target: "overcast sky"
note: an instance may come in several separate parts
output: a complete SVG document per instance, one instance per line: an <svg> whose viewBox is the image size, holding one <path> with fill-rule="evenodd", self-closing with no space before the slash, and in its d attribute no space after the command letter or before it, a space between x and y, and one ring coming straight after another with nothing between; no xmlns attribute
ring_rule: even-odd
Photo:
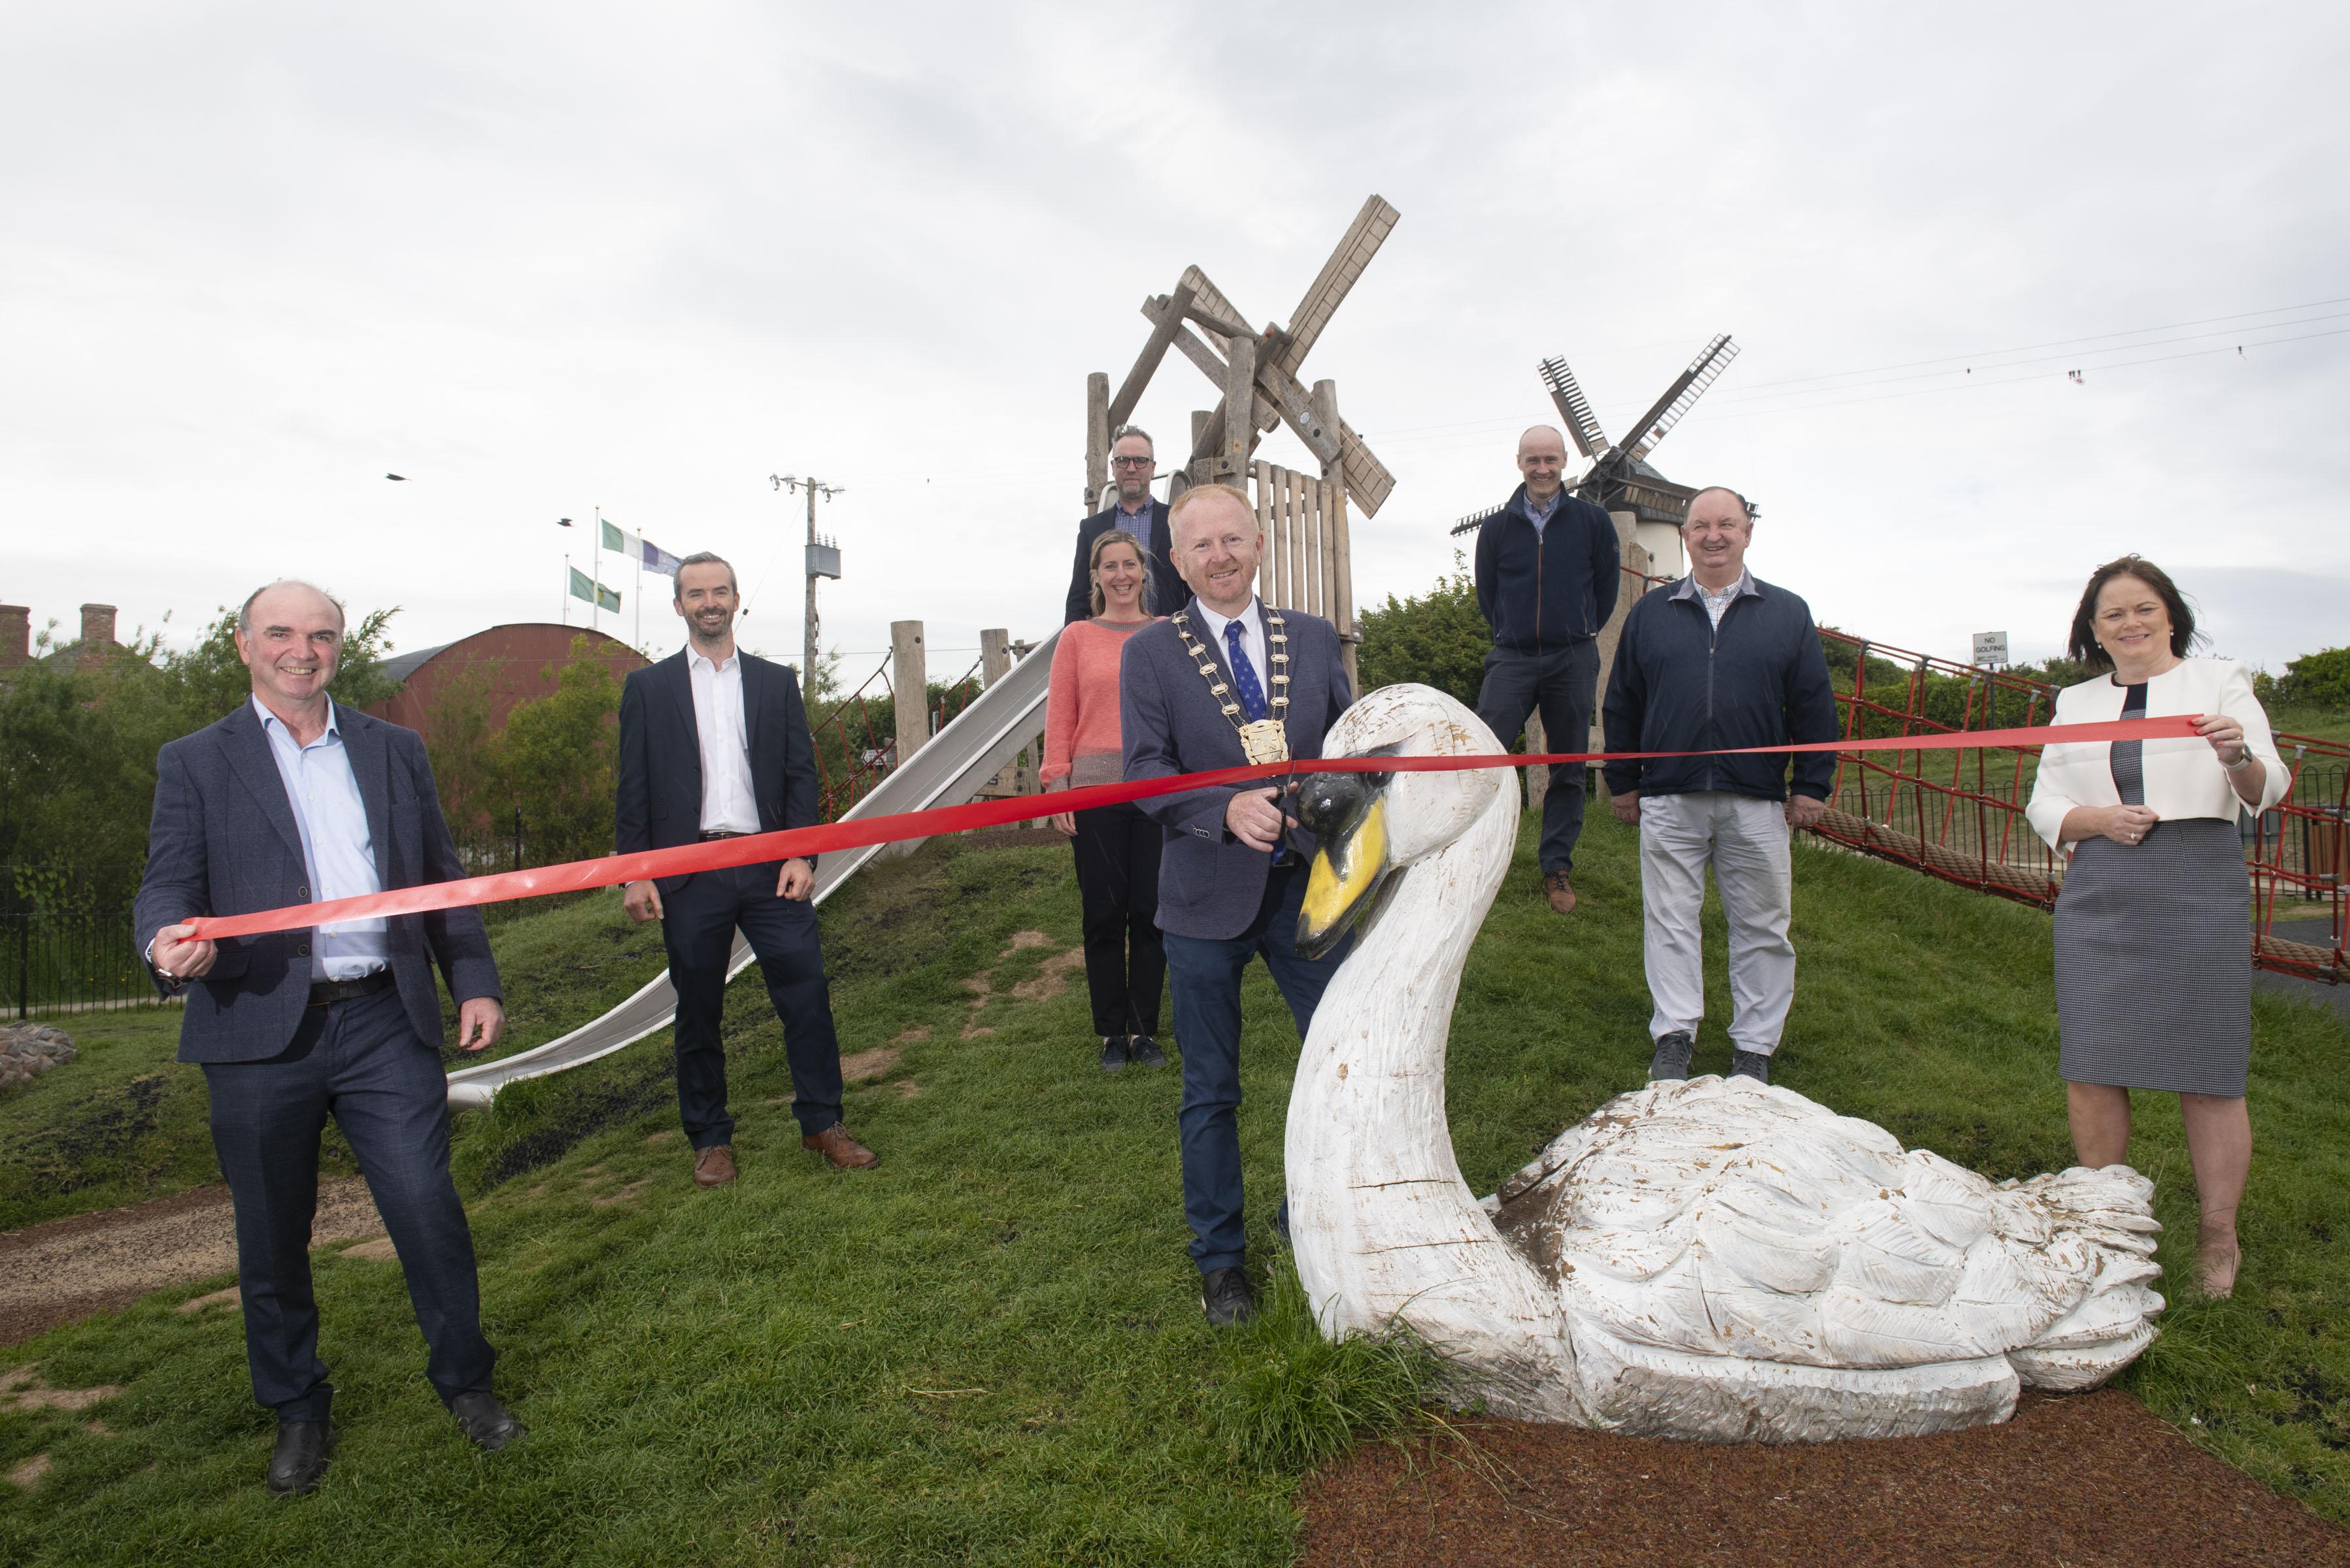
<svg viewBox="0 0 2350 1568"><path fill-rule="evenodd" d="M0 25L1 598L72 628L85 599L179 639L267 576L311 576L363 607L399 604L394 641L411 649L559 611L563 555L586 566L594 509L677 553L716 548L742 568L752 647L797 656L803 505L768 475L812 473L846 490L821 513L847 573L822 588L826 642L860 680L899 618L928 622L933 678L960 672L987 625L1035 639L1057 624L1082 488L1085 374L1124 375L1148 329L1137 307L1196 262L1259 324L1285 318L1368 192L1400 209L1399 225L1306 361L1399 481L1354 535L1357 601L1422 592L1451 562L1451 521L1507 496L1518 429L1553 417L1534 362L1563 352L1617 433L1716 332L1733 332L1743 354L1654 458L1672 478L1742 487L1763 508L1750 564L1808 597L1820 618L1888 643L1964 659L1970 631L2008 629L2018 659L2054 651L2088 567L2128 549L2168 566L2201 604L2218 651L2269 664L2350 639L2350 24L2341 5L1950 6L1938 23L1885 5L993 6L111 5L9 8ZM1171 356L1137 416L1174 446L1214 393ZM679 645L661 579L642 609L650 651Z"/></svg>

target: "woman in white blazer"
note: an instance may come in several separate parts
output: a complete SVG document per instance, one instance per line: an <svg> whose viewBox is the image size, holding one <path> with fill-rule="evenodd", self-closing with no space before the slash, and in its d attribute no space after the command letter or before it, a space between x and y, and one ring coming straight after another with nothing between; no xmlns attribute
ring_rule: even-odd
<svg viewBox="0 0 2350 1568"><path fill-rule="evenodd" d="M2290 784L2246 669L2231 660L2188 658L2194 618L2168 575L2133 555L2098 567L2074 615L2068 652L2078 664L2102 673L2059 693L2056 724L2178 715L2198 716L2199 739L2050 745L2043 750L2027 815L2043 838L2069 857L2054 921L2061 1064L2077 1158L2092 1168L2126 1162L2133 1088L2178 1092L2201 1208L2197 1259L2200 1287L2212 1297L2230 1294L2241 1257L2234 1221L2248 1177L2251 1139L2244 1096L2250 1040L2250 893L2237 818L2275 805Z"/></svg>

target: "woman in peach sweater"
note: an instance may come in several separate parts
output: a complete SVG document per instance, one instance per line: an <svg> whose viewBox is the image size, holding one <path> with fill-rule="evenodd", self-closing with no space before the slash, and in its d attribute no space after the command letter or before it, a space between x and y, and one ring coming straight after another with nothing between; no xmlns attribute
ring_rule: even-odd
<svg viewBox="0 0 2350 1568"><path fill-rule="evenodd" d="M1083 948L1101 1069L1115 1074L1126 1065L1161 1066L1168 1060L1155 1041L1165 974L1164 950L1156 922L1161 830L1130 803L1055 815L1050 823L1073 839L1083 914ZM1069 624L1060 635L1051 668L1042 781L1048 792L1118 782L1122 776L1119 707L1119 662L1128 637L1150 622L1148 573L1134 536L1112 527L1096 538L1090 555L1092 618Z"/></svg>

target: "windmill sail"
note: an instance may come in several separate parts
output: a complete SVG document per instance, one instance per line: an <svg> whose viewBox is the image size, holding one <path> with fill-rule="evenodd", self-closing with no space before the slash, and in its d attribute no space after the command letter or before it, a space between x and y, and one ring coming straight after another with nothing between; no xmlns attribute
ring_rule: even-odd
<svg viewBox="0 0 2350 1568"><path fill-rule="evenodd" d="M1553 356L1539 362L1538 371L1582 456L1586 460L1596 460L1610 445L1589 403L1563 357Z"/></svg>
<svg viewBox="0 0 2350 1568"><path fill-rule="evenodd" d="M1635 429L1635 433L1627 452L1629 460L1636 462L1645 457L1727 368L1739 351L1728 334L1718 336L1672 384Z"/></svg>

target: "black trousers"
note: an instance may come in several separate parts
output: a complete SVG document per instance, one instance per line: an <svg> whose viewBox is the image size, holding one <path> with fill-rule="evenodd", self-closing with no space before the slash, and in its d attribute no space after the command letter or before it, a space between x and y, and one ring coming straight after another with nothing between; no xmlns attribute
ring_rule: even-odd
<svg viewBox="0 0 2350 1568"><path fill-rule="evenodd" d="M1586 750L1594 711L1598 659L1596 640L1585 638L1562 649L1530 654L1494 647L1487 655L1477 707L1479 714L1507 749L1522 731L1529 715L1539 708L1551 752L1578 753ZM1574 849L1582 829L1586 799L1586 763L1550 764L1539 848L1539 862L1543 872L1571 871Z"/></svg>
<svg viewBox="0 0 2350 1568"><path fill-rule="evenodd" d="M1164 947L1156 921L1162 830L1132 803L1076 812L1074 847L1083 914L1083 947L1095 1033L1103 1037L1157 1034L1166 971Z"/></svg>
<svg viewBox="0 0 2350 1568"><path fill-rule="evenodd" d="M837 1035L823 965L816 909L811 903L776 897L777 865L771 863L695 874L663 898L663 930L678 1005L674 1026L677 1084L683 1127L695 1149L730 1143L734 1124L728 1110L724 1052L721 1031L726 967L738 927L752 947L782 1028L795 1089L794 1114L806 1136L818 1133L840 1121L842 1082Z"/></svg>
<svg viewBox="0 0 2350 1568"><path fill-rule="evenodd" d="M355 1153L400 1261L418 1324L429 1345L428 1376L444 1400L490 1388L494 1352L481 1332L475 1257L467 1220L450 1174L447 1085L438 1052L419 1039L395 988L358 998L307 1010L289 1048L278 1056L256 1062L205 1064L212 1137L233 1198L245 1340L255 1397L286 1421L328 1420L333 1390L317 1351L319 1314L313 1291L309 1251L317 1199L320 1133L331 1114Z"/></svg>

